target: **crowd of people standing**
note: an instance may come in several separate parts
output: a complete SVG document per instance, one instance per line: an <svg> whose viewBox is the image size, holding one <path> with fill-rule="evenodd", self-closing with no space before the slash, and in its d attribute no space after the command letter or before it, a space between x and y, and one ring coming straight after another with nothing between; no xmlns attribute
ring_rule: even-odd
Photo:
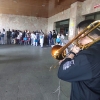
<svg viewBox="0 0 100 100"><path fill-rule="evenodd" d="M43 34L45 33L41 30L39 31L35 31L31 32L27 30L23 31L17 30L10 30L10 29L7 31L5 31L4 27L1 32L0 30L0 44L13 44L28 45L39 46L39 44L42 48L44 45L49 45L49 46L57 44L63 45L63 41L65 38L66 37L62 34L58 33L54 30L47 33L48 34Z"/></svg>
<svg viewBox="0 0 100 100"><path fill-rule="evenodd" d="M49 45L54 45L59 44L60 45L64 45L65 35L61 33L57 33L54 29L53 31L50 31L48 35Z"/></svg>

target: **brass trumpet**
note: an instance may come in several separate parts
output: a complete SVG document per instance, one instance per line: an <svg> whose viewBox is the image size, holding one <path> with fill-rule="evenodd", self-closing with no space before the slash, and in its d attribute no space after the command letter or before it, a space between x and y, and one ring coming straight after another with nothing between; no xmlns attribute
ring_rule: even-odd
<svg viewBox="0 0 100 100"><path fill-rule="evenodd" d="M62 60L63 59L67 56L66 51L65 49L69 47L68 46L74 42L75 41L77 41L77 44L75 44L81 48L79 49L86 49L99 40L100 40L100 38L96 40L93 39L93 42L85 45L81 45L78 41L82 38L79 37L83 34L85 35L82 37L89 36L87 37L91 38L88 34L94 30L94 29L99 28L100 30L100 20L96 20L98 21L95 21L89 25L81 32L75 37L64 46L57 45L53 46L51 50L51 54L54 58L58 60Z"/></svg>

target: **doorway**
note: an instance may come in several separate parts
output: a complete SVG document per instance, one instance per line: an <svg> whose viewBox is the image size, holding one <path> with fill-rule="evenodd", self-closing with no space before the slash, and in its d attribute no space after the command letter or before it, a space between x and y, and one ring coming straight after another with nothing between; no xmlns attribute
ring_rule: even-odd
<svg viewBox="0 0 100 100"><path fill-rule="evenodd" d="M67 19L68 20L64 20L56 22L55 23L57 33L64 34L66 37L66 33L68 36L69 24L69 20Z"/></svg>

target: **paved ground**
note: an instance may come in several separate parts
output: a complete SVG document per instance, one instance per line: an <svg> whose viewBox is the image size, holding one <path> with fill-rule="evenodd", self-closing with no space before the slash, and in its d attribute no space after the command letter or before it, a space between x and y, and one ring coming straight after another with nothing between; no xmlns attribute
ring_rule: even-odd
<svg viewBox="0 0 100 100"><path fill-rule="evenodd" d="M55 65L56 62L58 62L54 59L52 57L50 53L51 53L51 47L43 47L45 48L29 46L9 45L0 45L0 100L69 100L70 94L70 83L64 82L65 81L60 81L60 95L58 96L59 91L55 92L59 86L59 80L57 76L57 73L58 67L50 71L50 66ZM54 92L56 93L53 93Z"/></svg>

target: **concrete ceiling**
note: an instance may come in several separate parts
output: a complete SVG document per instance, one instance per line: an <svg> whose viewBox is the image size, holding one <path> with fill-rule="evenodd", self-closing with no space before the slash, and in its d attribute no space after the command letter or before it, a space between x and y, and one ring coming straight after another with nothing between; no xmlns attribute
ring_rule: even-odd
<svg viewBox="0 0 100 100"><path fill-rule="evenodd" d="M56 14L64 10L69 8L71 4L77 1L78 1L82 2L86 0L0 0L0 14L9 14L20 15L31 16L42 17L47 18Z"/></svg>

